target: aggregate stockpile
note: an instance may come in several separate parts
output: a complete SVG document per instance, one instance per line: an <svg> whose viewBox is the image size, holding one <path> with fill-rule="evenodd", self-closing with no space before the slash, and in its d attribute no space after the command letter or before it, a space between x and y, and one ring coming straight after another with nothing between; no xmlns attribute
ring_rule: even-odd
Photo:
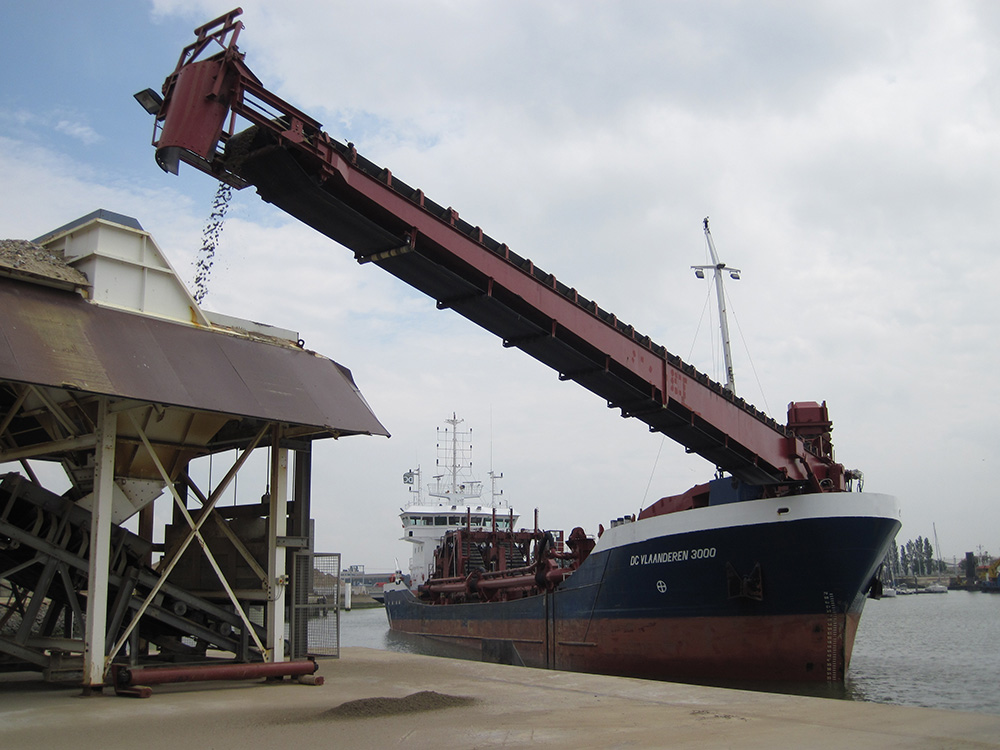
<svg viewBox="0 0 1000 750"><path fill-rule="evenodd" d="M353 251L358 262L375 264L500 337L505 346L521 350L601 397L608 405L681 443L729 475L662 499L556 562L540 536L516 567L490 549L476 553L490 564L467 569L472 555L445 554L449 567L421 590L386 592L392 628L453 639L523 664L677 679L738 678L835 681L843 679L865 596L899 524L897 503L891 497L851 491L862 475L835 462L826 403L796 402L789 405L787 424L781 425L566 284L419 191L322 131L322 125L267 90L246 65L236 41L242 27L237 10L201 27L163 86L163 100L148 108L156 115L155 155L163 170L176 173L182 161L236 188L255 187L260 196Z"/></svg>

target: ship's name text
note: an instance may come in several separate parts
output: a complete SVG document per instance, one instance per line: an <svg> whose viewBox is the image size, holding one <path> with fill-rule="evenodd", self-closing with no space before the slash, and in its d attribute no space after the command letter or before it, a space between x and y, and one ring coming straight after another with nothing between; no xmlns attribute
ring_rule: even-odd
<svg viewBox="0 0 1000 750"><path fill-rule="evenodd" d="M648 554L632 555L630 559L630 566L682 562L693 560L714 558L716 554L716 547L702 548L678 550Z"/></svg>

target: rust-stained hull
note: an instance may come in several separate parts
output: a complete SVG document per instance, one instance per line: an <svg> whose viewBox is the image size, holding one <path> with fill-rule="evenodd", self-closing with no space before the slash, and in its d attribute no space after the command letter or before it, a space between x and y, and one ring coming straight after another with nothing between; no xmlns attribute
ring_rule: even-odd
<svg viewBox="0 0 1000 750"><path fill-rule="evenodd" d="M522 621L511 627L497 621L425 620L393 620L393 630L433 636L479 652L494 650L498 660L530 667L680 681L806 681L839 682L844 679L861 613L838 615L723 618L693 618L672 620L610 619L595 621L561 621L552 641L548 640L543 621ZM502 650L490 641L508 642L509 646Z"/></svg>

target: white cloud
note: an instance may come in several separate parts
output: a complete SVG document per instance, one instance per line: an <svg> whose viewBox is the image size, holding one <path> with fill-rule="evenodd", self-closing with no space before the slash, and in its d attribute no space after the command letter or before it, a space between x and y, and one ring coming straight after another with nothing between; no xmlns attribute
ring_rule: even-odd
<svg viewBox="0 0 1000 750"><path fill-rule="evenodd" d="M100 142L104 139L97 131L85 122L86 117L78 113L43 111L33 111L21 108L16 110L0 110L0 123L7 125L13 131L9 134L41 142L49 135L49 131L63 134L85 145L92 145Z"/></svg>
<svg viewBox="0 0 1000 750"><path fill-rule="evenodd" d="M162 243L177 267L183 266L176 259L188 249L193 253L201 220L190 199L174 190L169 183L139 184L124 181L112 170L101 171L86 165L67 154L28 142L0 135L0 170L7 185L11 186L0 205L0 234L10 238L31 239L99 208L103 208L134 217ZM163 206L169 206L174 213L164 212Z"/></svg>
<svg viewBox="0 0 1000 750"><path fill-rule="evenodd" d="M55 130L80 141L86 145L90 145L101 141L101 136L94 129L85 124L62 119L55 123Z"/></svg>

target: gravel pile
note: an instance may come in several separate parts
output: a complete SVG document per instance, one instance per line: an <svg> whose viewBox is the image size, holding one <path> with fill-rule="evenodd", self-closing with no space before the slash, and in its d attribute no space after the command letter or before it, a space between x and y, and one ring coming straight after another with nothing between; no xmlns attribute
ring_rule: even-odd
<svg viewBox="0 0 1000 750"><path fill-rule="evenodd" d="M474 698L443 694L432 691L422 691L401 698L379 697L355 700L344 703L324 713L321 718L334 720L381 717L400 714L433 710L469 705L475 702Z"/></svg>
<svg viewBox="0 0 1000 750"><path fill-rule="evenodd" d="M9 240L0 240L0 269L11 271L21 275L49 278L80 285L89 284L84 274L66 263L62 255L48 250L27 240Z"/></svg>

